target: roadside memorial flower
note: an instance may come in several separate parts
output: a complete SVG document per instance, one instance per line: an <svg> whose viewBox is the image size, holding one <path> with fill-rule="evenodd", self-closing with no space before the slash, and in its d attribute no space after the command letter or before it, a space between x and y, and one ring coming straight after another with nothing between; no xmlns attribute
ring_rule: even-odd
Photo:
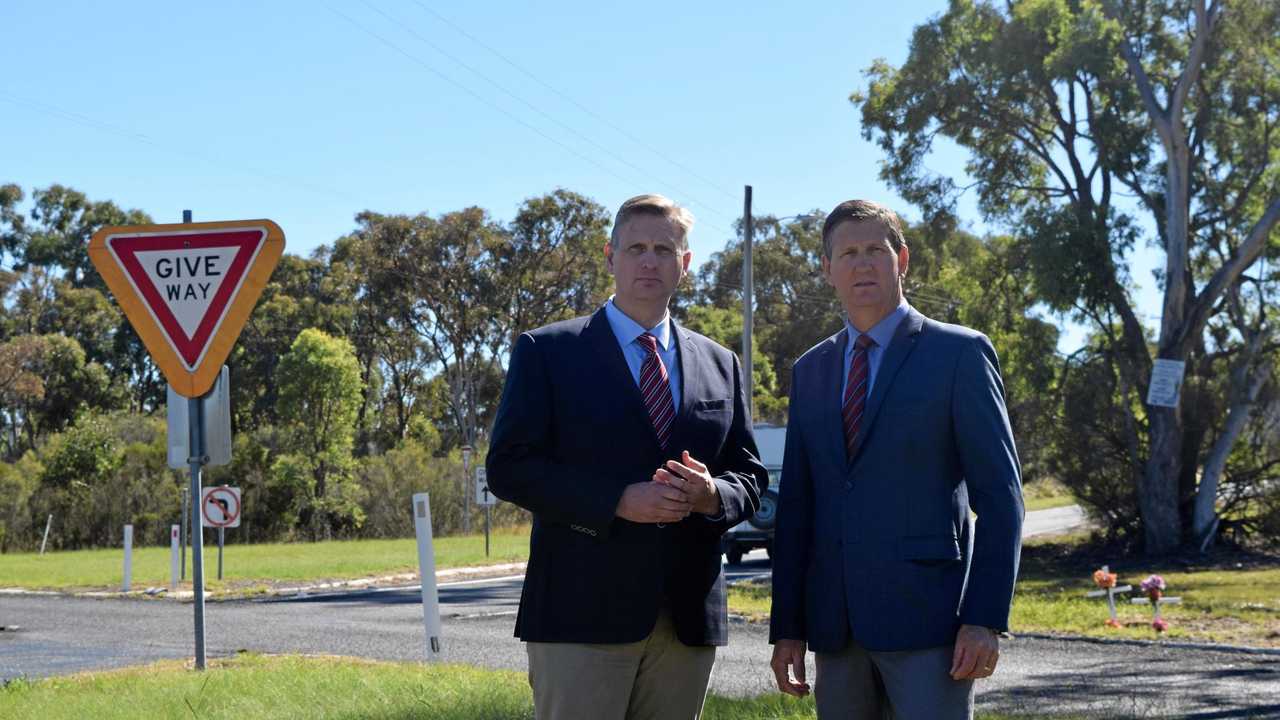
<svg viewBox="0 0 1280 720"><path fill-rule="evenodd" d="M1140 583L1141 590L1149 597L1152 602L1158 601L1166 588L1166 582L1160 575L1152 574Z"/></svg>
<svg viewBox="0 0 1280 720"><path fill-rule="evenodd" d="M1131 586L1117 587L1118 578L1117 574L1110 572L1109 566L1104 565L1093 573L1092 578L1099 590L1086 593L1087 598L1102 597L1107 601L1110 618L1105 621L1105 626L1118 629L1122 626L1118 619L1116 607L1116 595L1132 590Z"/></svg>
<svg viewBox="0 0 1280 720"><path fill-rule="evenodd" d="M1094 572L1093 579L1097 586L1102 589L1115 588L1117 585L1118 577L1116 573L1109 572L1106 566Z"/></svg>
<svg viewBox="0 0 1280 720"><path fill-rule="evenodd" d="M1169 627L1169 623L1162 618L1156 617L1152 623L1152 627L1155 629L1157 633L1164 633Z"/></svg>

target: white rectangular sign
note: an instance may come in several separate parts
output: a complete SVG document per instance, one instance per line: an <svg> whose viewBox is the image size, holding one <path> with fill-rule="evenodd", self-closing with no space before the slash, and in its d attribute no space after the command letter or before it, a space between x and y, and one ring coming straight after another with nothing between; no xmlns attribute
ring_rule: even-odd
<svg viewBox="0 0 1280 720"><path fill-rule="evenodd" d="M475 501L478 506L496 505L497 499L489 490L487 480L487 470L483 467L478 467L475 471Z"/></svg>
<svg viewBox="0 0 1280 720"><path fill-rule="evenodd" d="M1147 399L1147 404L1152 406L1177 407L1185 369L1185 361L1165 359L1161 358L1154 361Z"/></svg>
<svg viewBox="0 0 1280 720"><path fill-rule="evenodd" d="M201 401L203 405L204 439L205 453L209 458L208 466L221 466L230 463L232 446L229 371L227 366L222 366L212 389ZM177 392L172 386L168 386L167 416L168 420L168 466L172 469L189 469L189 431L188 420L189 400Z"/></svg>

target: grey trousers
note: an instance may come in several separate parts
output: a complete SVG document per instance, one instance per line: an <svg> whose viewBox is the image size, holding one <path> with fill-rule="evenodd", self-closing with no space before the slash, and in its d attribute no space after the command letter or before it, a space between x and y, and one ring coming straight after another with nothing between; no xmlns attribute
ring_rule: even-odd
<svg viewBox="0 0 1280 720"><path fill-rule="evenodd" d="M650 636L638 642L625 644L527 643L529 662L529 680L533 692L536 720L696 720L700 717L715 656L715 647L688 647L677 639L668 612L662 611Z"/></svg>
<svg viewBox="0 0 1280 720"><path fill-rule="evenodd" d="M834 653L815 653L816 674L814 692L819 720L970 720L973 716L973 680L955 681L949 675L954 647L948 646L915 651L871 652L852 642L845 650Z"/></svg>

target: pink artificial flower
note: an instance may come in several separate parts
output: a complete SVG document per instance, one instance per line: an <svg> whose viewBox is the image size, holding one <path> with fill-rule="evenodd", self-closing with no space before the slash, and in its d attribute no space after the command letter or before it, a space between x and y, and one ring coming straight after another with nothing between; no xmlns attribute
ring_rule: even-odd
<svg viewBox="0 0 1280 720"><path fill-rule="evenodd" d="M1153 621L1152 626L1156 631L1158 633L1162 633L1166 631L1169 627L1169 623L1161 618L1157 618Z"/></svg>
<svg viewBox="0 0 1280 720"><path fill-rule="evenodd" d="M1150 594L1152 590L1162 591L1166 589L1166 582L1160 575L1152 574L1142 581L1140 585L1141 590L1145 593Z"/></svg>

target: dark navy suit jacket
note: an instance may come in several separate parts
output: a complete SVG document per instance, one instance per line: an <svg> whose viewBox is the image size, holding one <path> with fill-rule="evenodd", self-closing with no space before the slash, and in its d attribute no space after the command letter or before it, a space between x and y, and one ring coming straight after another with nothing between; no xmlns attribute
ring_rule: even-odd
<svg viewBox="0 0 1280 720"><path fill-rule="evenodd" d="M668 449L663 451L604 310L593 315L557 323L523 334L515 345L487 459L488 485L496 496L533 511L530 554L515 631L522 640L544 642L619 643L639 641L651 632L663 603L669 607L678 638L687 645L722 645L727 642L726 603L720 560L720 534L755 513L769 478L760 462L745 404L738 360L734 354L710 340L673 323L683 387ZM685 450L707 465L714 478L725 513L714 521L699 513L665 527L634 523L615 517L616 506L626 485L650 481L656 469Z"/></svg>
<svg viewBox="0 0 1280 720"><path fill-rule="evenodd" d="M856 456L846 457L840 404L846 329L816 345L795 363L774 549L773 596L770 638L804 640L816 652L840 651L853 639L867 649L877 651L914 650L953 644L960 623L1006 630L1020 553L1023 512L1019 464L1004 403L1004 391L996 355L987 337L963 327L935 322L911 309L886 348L864 414Z"/></svg>

